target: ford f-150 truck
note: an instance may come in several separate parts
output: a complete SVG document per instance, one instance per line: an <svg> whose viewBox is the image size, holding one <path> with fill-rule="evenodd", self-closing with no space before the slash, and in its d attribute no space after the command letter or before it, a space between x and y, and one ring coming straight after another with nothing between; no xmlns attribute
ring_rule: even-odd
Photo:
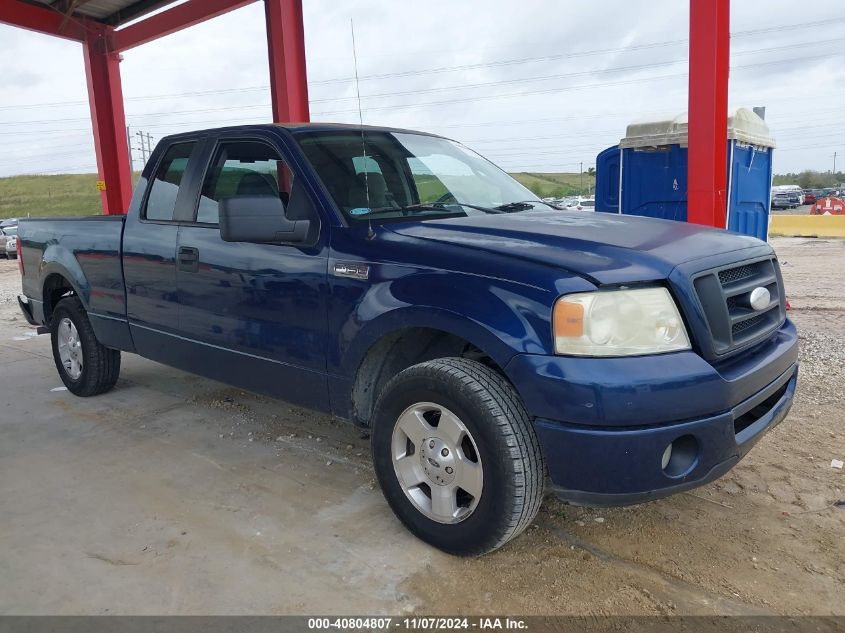
<svg viewBox="0 0 845 633"><path fill-rule="evenodd" d="M107 392L117 383L121 352L130 352L187 371L337 416L370 429L374 468L387 502L405 525L420 538L452 554L473 555L494 550L525 529L539 509L545 485L569 503L604 506L643 502L710 482L730 470L790 409L797 380L797 334L785 311L785 295L777 258L769 245L753 238L685 223L619 215L563 211L544 202L492 164L460 144L438 136L396 129L322 124L230 127L172 136L159 143L144 170L125 217L21 220L19 234L23 288L20 305L30 323L50 332L56 367L67 389L81 397Z"/></svg>

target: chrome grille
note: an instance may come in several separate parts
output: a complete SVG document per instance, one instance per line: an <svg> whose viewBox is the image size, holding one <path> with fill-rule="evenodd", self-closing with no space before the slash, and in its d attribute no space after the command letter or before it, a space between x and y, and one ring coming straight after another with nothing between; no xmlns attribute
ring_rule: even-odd
<svg viewBox="0 0 845 633"><path fill-rule="evenodd" d="M717 355L725 354L765 338L780 326L785 318L783 288L776 258L766 258L701 273L694 278L694 286L705 315L711 338L713 352ZM771 298L768 307L756 311L750 304L750 295L753 290L760 287L768 289Z"/></svg>

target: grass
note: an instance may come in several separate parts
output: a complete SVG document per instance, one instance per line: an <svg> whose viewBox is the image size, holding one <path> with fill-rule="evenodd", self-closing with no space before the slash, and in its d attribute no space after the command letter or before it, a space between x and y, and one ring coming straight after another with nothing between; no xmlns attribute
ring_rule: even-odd
<svg viewBox="0 0 845 633"><path fill-rule="evenodd" d="M17 176L0 178L0 218L85 215L101 213L100 193L96 188L97 175L93 174L61 175Z"/></svg>
<svg viewBox="0 0 845 633"><path fill-rule="evenodd" d="M561 197L573 195L586 194L588 187L590 192L595 191L595 177L586 173L582 174L574 173L546 173L521 172L510 174L539 197ZM583 191L581 188L583 181Z"/></svg>
<svg viewBox="0 0 845 633"><path fill-rule="evenodd" d="M62 174L60 175L25 175L0 178L0 219L8 218L94 215L102 213L101 196L96 187L97 174ZM133 174L136 181L140 174Z"/></svg>
<svg viewBox="0 0 845 633"><path fill-rule="evenodd" d="M97 174L63 174L59 175L25 175L0 178L0 219L15 217L38 217L95 215L101 213L100 193L96 188ZM532 173L522 172L511 175L540 197L558 197L577 194L579 190L580 175L576 173ZM442 192L440 183L432 182L421 192L426 200L438 198ZM594 187L594 178L583 174L584 187Z"/></svg>

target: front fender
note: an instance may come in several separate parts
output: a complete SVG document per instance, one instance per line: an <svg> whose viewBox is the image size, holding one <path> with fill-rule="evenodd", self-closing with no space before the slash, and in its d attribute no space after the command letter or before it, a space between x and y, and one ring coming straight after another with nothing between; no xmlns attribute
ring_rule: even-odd
<svg viewBox="0 0 845 633"><path fill-rule="evenodd" d="M551 306L555 296L548 290L485 277L440 271L427 271L391 265L378 265L373 272L378 276L368 284L344 285L340 293L351 301L335 323L332 340L337 346L335 360L339 375L347 377L353 376L368 350L382 338L400 330L417 327L435 329L465 339L503 367L517 353L546 353L552 343L549 328Z"/></svg>

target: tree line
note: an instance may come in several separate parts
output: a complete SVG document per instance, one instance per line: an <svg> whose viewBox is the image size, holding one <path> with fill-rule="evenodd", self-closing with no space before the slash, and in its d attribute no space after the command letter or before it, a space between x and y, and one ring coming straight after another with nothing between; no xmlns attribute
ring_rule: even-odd
<svg viewBox="0 0 845 633"><path fill-rule="evenodd" d="M775 174L773 180L773 185L798 185L805 189L811 189L840 186L845 180L845 173L841 172L834 173L807 170L797 173Z"/></svg>

